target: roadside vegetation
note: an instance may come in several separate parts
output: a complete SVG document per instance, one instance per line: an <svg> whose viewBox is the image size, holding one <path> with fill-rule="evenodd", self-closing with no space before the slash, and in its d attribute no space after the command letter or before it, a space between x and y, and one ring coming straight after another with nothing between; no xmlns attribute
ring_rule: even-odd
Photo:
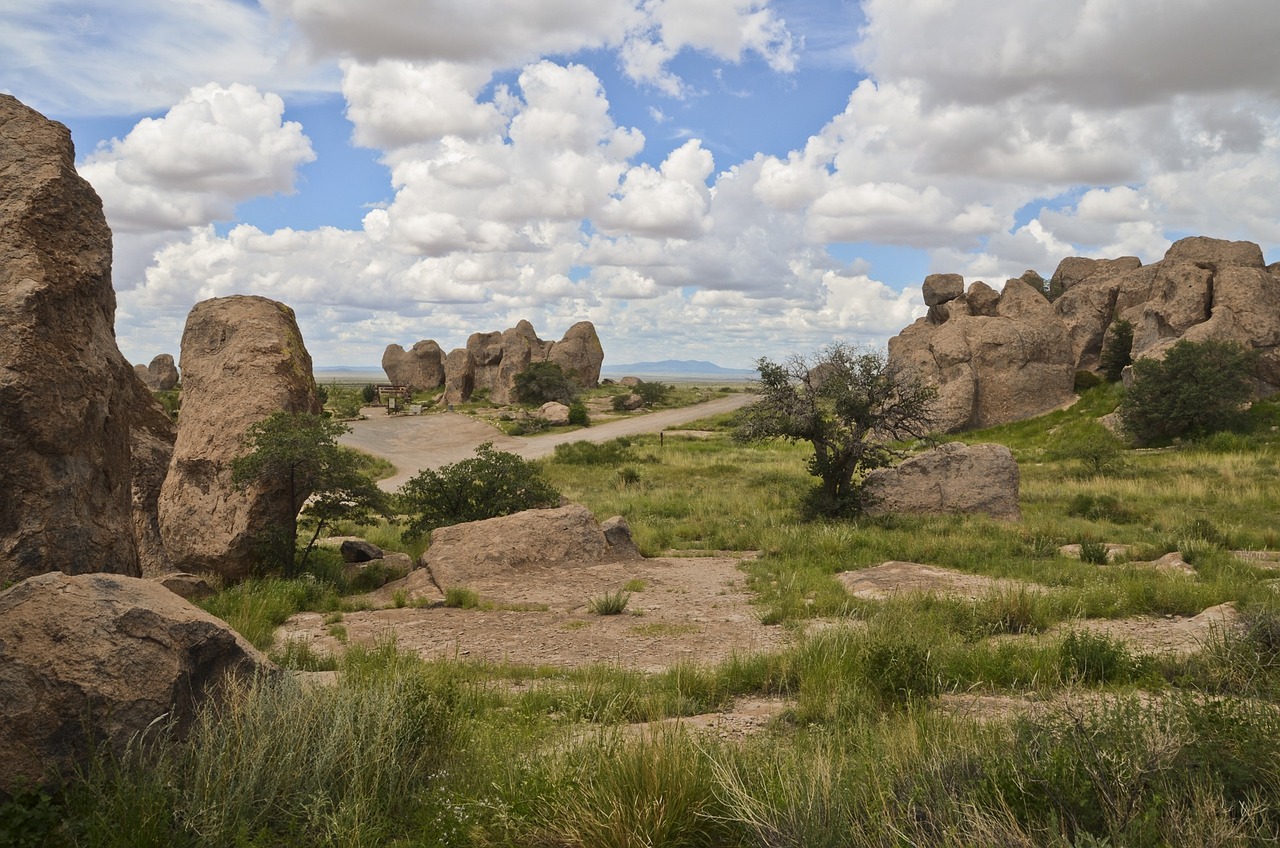
<svg viewBox="0 0 1280 848"><path fill-rule="evenodd" d="M809 518L811 443L734 441L735 418L723 416L688 425L699 437L647 436L564 446L532 471L550 488L601 516L624 515L642 552L752 550L761 555L744 565L763 622L792 631L790 647L709 667L686 664L654 675L605 665L569 670L421 659L398 652L393 639L329 659L337 686L251 683L202 716L183 743L159 725L122 760L103 756L62 796L0 805L0 834L11 816L29 815L44 844L111 846L675 846L1264 845L1280 838L1280 598L1277 568L1241 561L1232 550L1280 551L1280 404L1260 401L1229 431L1135 451L1096 422L1125 399L1121 385L1103 381L1068 410L963 436L964 441L1006 443L1020 462L1022 523L973 517ZM287 666L318 669L316 656L270 642L273 627L299 608L339 614L353 603L335 554L317 547L300 579L266 579L225 590L205 604ZM882 602L851 597L834 575L890 560L913 561L1027 584L973 598L908 593ZM1147 654L1122 641L1071 626L1080 619L1192 615L1228 601L1241 612L1242 628L1214 634L1196 654ZM743 697L777 699L785 706L762 732L732 739L655 721L724 710ZM336 528L416 556L426 542L397 519ZM1061 545L1127 544L1129 552L1108 566L1064 556ZM1180 551L1195 573L1173 574L1131 564ZM595 600L600 615L621 612L641 584Z"/></svg>

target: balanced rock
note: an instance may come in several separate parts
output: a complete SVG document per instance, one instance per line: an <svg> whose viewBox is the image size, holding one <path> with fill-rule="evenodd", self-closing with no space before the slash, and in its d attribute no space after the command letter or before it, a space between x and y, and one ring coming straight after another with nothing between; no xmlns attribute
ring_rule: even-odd
<svg viewBox="0 0 1280 848"><path fill-rule="evenodd" d="M112 237L94 189L76 173L70 132L7 95L0 94L0 458L0 585L51 571L138 574L138 558L132 530L128 417L123 411L131 398L132 370L118 350L114 333L115 296L111 283Z"/></svg>
<svg viewBox="0 0 1280 848"><path fill-rule="evenodd" d="M382 367L392 384L407 386L416 391L432 391L445 384L445 356L438 344L433 339L416 342L410 350L406 352L399 344L392 344L387 347L382 358Z"/></svg>
<svg viewBox="0 0 1280 848"><path fill-rule="evenodd" d="M185 571L218 573L228 580L241 580L251 572L255 548L273 531L286 524L295 506L284 492L258 483L239 490L232 482L231 461L244 452L243 442L251 426L275 412L320 413L310 360L292 310L284 304L257 296L232 296L199 302L189 314L182 340L183 404L172 462L159 499L159 519L166 550L176 566Z"/></svg>
<svg viewBox="0 0 1280 848"><path fill-rule="evenodd" d="M71 576L53 572L29 578L0 594L0 761L6 765L0 775L0 792L10 792L22 785L50 785L69 775L99 743L118 754L158 719L167 716L181 735L202 703L217 697L231 679L248 679L259 673L276 674L275 666L222 621L196 607L158 583L129 577L100 574Z"/></svg>
<svg viewBox="0 0 1280 848"><path fill-rule="evenodd" d="M925 304L930 307L937 306L955 299L965 293L963 276L956 274L932 274L927 276L923 284L923 292Z"/></svg>
<svg viewBox="0 0 1280 848"><path fill-rule="evenodd" d="M595 563L636 558L635 548L613 547L589 510L582 505L572 504L560 508L529 510L501 517L438 528L431 533L431 544L419 563L429 570L434 583L442 589L467 586L472 581L503 573L536 571L540 567Z"/></svg>
<svg viewBox="0 0 1280 848"><path fill-rule="evenodd" d="M1019 470L1011 451L1004 445L948 443L906 460L893 468L877 469L866 476L863 491L868 500L867 514L966 514L983 513L999 519L1020 519L1019 494Z"/></svg>
<svg viewBox="0 0 1280 848"><path fill-rule="evenodd" d="M1075 365L1065 328L1044 296L1020 279L1009 280L992 305L992 290L984 284L973 293L982 313L976 313L965 294L931 308L929 316L919 319L888 342L889 360L921 375L938 387L939 397L933 411L939 430L949 432L1021 420L1056 408L1072 399Z"/></svg>

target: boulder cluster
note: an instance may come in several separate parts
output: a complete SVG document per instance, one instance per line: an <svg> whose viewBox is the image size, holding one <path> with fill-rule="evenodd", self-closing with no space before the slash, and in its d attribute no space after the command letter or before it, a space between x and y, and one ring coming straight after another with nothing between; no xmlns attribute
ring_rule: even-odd
<svg viewBox="0 0 1280 848"><path fill-rule="evenodd" d="M928 276L923 287L928 313L889 341L889 359L921 372L939 387L938 429L951 432L1021 420L1063 406L1073 399L1074 376L1078 370L1096 370L1107 329L1115 319L1128 320L1134 328L1132 358L1159 358L1179 339L1234 341L1258 352L1262 390L1280 390L1280 262L1267 267L1257 244L1191 236L1173 244L1162 260L1145 266L1135 257L1097 260L1077 257L1064 260L1047 283L1033 271L1006 282L1000 294L979 280L965 289L963 278L953 274Z"/></svg>
<svg viewBox="0 0 1280 848"><path fill-rule="evenodd" d="M151 391L168 391L176 387L179 381L179 372L171 354L159 354L147 365L138 364L134 366L135 372L143 384Z"/></svg>
<svg viewBox="0 0 1280 848"><path fill-rule="evenodd" d="M529 321L521 320L515 327L499 332L475 333L470 336L465 347L453 350L446 355L434 340L419 341L408 351L396 344L389 345L383 355L382 366L392 384L408 386L419 391L430 391L444 386L444 403L465 403L476 391L487 390L489 399L502 405L514 400L515 376L537 362L555 362L581 387L590 388L598 385L603 356L603 349L593 324L587 320L574 324L560 341L542 341Z"/></svg>

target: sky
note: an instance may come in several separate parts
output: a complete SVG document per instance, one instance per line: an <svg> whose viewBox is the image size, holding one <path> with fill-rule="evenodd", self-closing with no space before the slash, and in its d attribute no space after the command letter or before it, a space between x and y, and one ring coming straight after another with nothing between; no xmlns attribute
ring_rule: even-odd
<svg viewBox="0 0 1280 848"><path fill-rule="evenodd" d="M733 367L810 351L836 340L877 347L924 312L919 286L929 272L957 273L995 285L1032 268L1047 277L1065 256L1161 258L1171 241L1190 234L1255 241L1270 261L1280 260L1280 8L1269 0L458 0L0 0L0 90L72 128L79 171L101 195L114 236L117 340L130 362L178 352L185 315L200 300L234 294L262 294L293 306L316 366L377 365L386 346L435 338L446 350L528 318L543 339L556 339L578 320L594 321L610 363L695 358Z"/></svg>

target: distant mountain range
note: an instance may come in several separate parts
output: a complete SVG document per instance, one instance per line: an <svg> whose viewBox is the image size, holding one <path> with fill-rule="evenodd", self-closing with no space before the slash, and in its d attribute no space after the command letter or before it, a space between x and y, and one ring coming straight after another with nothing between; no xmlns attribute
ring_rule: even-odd
<svg viewBox="0 0 1280 848"><path fill-rule="evenodd" d="M663 360L654 362L641 362L625 364L610 364L602 367L602 375L611 377L632 376L683 377L709 377L744 380L756 378L757 373L755 369L725 368L709 361L697 360Z"/></svg>

